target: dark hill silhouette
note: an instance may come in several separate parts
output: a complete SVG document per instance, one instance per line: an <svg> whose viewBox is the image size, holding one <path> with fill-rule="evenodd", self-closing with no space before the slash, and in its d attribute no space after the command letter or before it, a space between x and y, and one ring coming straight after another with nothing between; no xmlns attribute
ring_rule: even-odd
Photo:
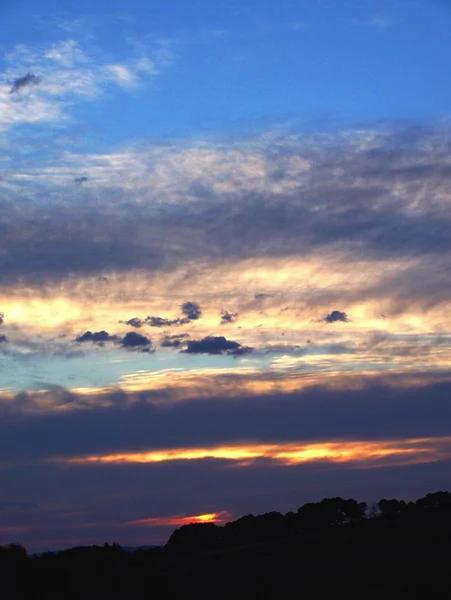
<svg viewBox="0 0 451 600"><path fill-rule="evenodd" d="M296 512L244 516L222 526L209 523L185 525L174 531L165 547L127 551L117 544L74 548L30 557L22 546L16 544L0 547L0 569L2 597L9 599L57 600L66 599L98 600L103 599L200 598L286 599L296 598L397 599L451 599L451 493L438 491L413 502L383 498L378 504L378 512L369 515L365 504L352 499L328 498L301 506Z"/></svg>

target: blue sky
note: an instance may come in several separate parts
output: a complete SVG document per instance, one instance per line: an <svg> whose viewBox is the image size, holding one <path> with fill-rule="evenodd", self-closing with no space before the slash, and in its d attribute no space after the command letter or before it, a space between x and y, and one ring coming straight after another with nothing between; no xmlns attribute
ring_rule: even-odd
<svg viewBox="0 0 451 600"><path fill-rule="evenodd" d="M203 135L240 135L272 126L306 128L342 125L348 123L365 124L379 120L419 119L428 121L446 117L450 98L450 85L447 76L450 12L445 3L419 2L351 2L340 0L336 2L197 2L133 3L125 8L123 2L108 3L108 10L97 4L93 13L89 4L80 3L76 12L59 3L41 2L38 10L27 2L12 3L2 16L5 25L2 48L6 52L19 43L38 49L73 39L90 64L122 64L130 69L141 57L155 62L156 75L144 70L136 73L135 87L125 81L109 90L106 98L77 103L71 110L73 135L78 138L75 123L83 122L83 130L109 143L124 143L132 139L188 137Z"/></svg>
<svg viewBox="0 0 451 600"><path fill-rule="evenodd" d="M0 65L0 436L5 462L0 463L0 539L14 538L33 550L117 541L125 545L164 543L174 526L203 514L218 522L252 512L295 510L301 503L336 494L373 502L383 496L415 497L447 486L451 457L449 393L451 354L449 293L451 200L449 37L451 11L446 2L321 1L115 2L18 2L1 4Z"/></svg>

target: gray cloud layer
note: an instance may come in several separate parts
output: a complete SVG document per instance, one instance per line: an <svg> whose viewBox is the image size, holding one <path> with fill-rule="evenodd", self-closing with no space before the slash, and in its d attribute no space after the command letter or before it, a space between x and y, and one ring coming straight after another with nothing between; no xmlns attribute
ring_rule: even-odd
<svg viewBox="0 0 451 600"><path fill-rule="evenodd" d="M249 442L312 442L317 441L415 438L450 435L451 407L449 400L451 384L431 382L425 385L404 387L369 380L359 389L328 389L318 386L294 393L279 393L233 398L213 394L207 399L193 399L178 403L171 402L171 390L139 393L128 395L120 391L109 394L110 408L96 408L95 399L88 404L81 397L61 389L52 391L53 402L59 406L70 403L79 405L80 410L34 415L25 413L34 400L26 393L19 394L14 401L1 404L0 436L3 460L33 460L46 457L103 452L117 452Z"/></svg>
<svg viewBox="0 0 451 600"><path fill-rule="evenodd" d="M441 263L446 262L451 246L449 233L451 207L448 201L451 151L446 142L446 131L439 134L417 131L403 131L393 134L376 134L372 142L356 144L337 138L323 144L310 141L268 143L255 151L265 166L266 188L258 189L244 175L235 183L233 170L228 174L230 190L220 191L223 174L212 168L208 181L197 187L194 171L178 182L177 194L167 188L170 180L163 179L161 193L170 203L137 202L140 190L107 189L89 180L90 187L47 190L51 201L37 209L21 197L17 184L0 200L5 217L1 233L5 251L0 259L0 277L2 281L59 279L69 273L90 274L105 270L154 269L170 270L191 260L227 260L258 256L278 257L305 253L327 247L346 252L348 257L371 258L415 257L420 261L439 254ZM171 202L172 192L176 197L184 191L190 194L190 201L183 204ZM306 161L310 168L291 173L295 161ZM195 313L187 309L186 316L193 320Z"/></svg>

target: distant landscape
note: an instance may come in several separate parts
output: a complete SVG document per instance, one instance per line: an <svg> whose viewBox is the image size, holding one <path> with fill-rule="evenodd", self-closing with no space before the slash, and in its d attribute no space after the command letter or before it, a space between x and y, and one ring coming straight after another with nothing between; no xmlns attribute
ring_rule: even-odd
<svg viewBox="0 0 451 600"><path fill-rule="evenodd" d="M296 512L247 515L221 526L211 523L192 523L176 529L165 546L145 549L124 549L117 543L82 547L30 556L21 544L10 544L0 548L0 564L3 589L10 599L37 599L170 598L359 598L410 599L451 598L451 492L442 491L428 494L414 502L385 498L372 507L353 499L325 498L320 502L303 504Z"/></svg>

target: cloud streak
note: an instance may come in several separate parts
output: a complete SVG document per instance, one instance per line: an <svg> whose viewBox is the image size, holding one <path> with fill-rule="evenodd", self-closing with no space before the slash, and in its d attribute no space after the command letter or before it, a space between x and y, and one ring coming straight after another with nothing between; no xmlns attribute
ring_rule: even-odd
<svg viewBox="0 0 451 600"><path fill-rule="evenodd" d="M87 465L94 463L107 464L114 463L153 463L175 461L214 459L241 463L246 466L258 460L265 459L287 465L293 465L311 462L357 463L361 466L386 466L387 462L392 466L433 462L451 459L451 436L450 438L409 440L385 442L372 441L368 442L331 442L319 444L298 445L294 444L280 445L256 445L227 447L172 449L168 451L159 451L70 458L66 462Z"/></svg>

